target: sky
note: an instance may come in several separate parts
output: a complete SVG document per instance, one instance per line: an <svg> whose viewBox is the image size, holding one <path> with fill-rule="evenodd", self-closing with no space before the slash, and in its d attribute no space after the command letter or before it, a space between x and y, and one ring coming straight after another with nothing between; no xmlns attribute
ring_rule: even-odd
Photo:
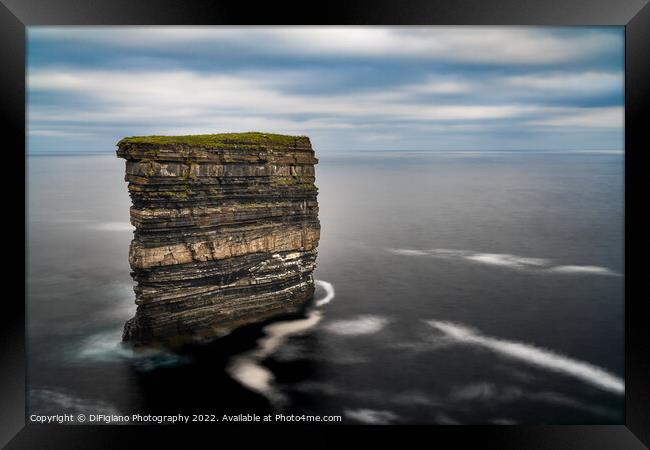
<svg viewBox="0 0 650 450"><path fill-rule="evenodd" d="M555 151L622 150L624 131L624 27L616 27L302 27L221 27L32 27L28 28L27 97L28 154L66 152L114 152L116 142L124 136L200 134L255 131L309 136L317 152L345 152L359 150L551 150Z"/></svg>

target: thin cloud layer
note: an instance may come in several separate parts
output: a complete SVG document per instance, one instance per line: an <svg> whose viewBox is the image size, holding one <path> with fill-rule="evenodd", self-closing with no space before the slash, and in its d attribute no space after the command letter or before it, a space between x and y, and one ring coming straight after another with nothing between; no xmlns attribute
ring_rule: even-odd
<svg viewBox="0 0 650 450"><path fill-rule="evenodd" d="M132 28L118 31L108 28L100 28L89 33L87 29L73 27L62 29L49 28L33 29L29 35L39 39L78 43L81 39L96 44L150 50L166 48L187 50L188 45L197 46L200 51L207 53L218 53L222 45L269 54L315 57L332 56L338 57L395 58L408 58L505 64L531 64L536 65L584 60L595 54L604 54L619 50L620 40L615 34L588 31L581 33L561 29L525 27L376 27L340 26L277 27L154 27Z"/></svg>
<svg viewBox="0 0 650 450"><path fill-rule="evenodd" d="M477 149L622 150L623 122L623 32L617 28L453 27L195 27L167 27L30 28L28 36L28 143L30 152L100 150L111 151L120 136L140 134L181 134L255 130L309 135L319 151L366 149Z"/></svg>

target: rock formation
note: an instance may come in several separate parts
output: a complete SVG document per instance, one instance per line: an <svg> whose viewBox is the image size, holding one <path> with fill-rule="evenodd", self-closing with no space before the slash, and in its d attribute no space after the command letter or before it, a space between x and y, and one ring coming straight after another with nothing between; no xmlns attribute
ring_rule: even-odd
<svg viewBox="0 0 650 450"><path fill-rule="evenodd" d="M137 344L162 343L175 344L222 335L241 325L263 320L277 314L293 311L312 297L314 290L313 275L320 232L314 173L315 158L309 138L257 133L207 135L128 137L118 143L117 156L126 159L126 179L132 202L130 217L136 231L128 254L135 283L137 314L125 324L123 339Z"/></svg>

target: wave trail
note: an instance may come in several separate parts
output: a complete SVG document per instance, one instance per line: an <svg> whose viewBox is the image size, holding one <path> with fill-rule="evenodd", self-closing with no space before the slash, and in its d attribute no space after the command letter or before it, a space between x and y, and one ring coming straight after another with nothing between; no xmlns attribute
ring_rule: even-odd
<svg viewBox="0 0 650 450"><path fill-rule="evenodd" d="M618 377L597 366L562 355L555 352L524 343L500 339L482 335L477 331L465 326L449 322L430 320L428 324L442 333L447 337L461 343L482 347L504 356L519 360L538 367L576 378L606 391L622 395L625 391L624 381Z"/></svg>
<svg viewBox="0 0 650 450"><path fill-rule="evenodd" d="M396 248L385 249L394 254L404 256L414 256L421 257L426 256L444 259L450 259L463 260L486 265L497 266L515 270L522 270L535 271L539 273L571 274L588 275L621 276L622 275L608 268L594 265L554 265L553 261L548 259L540 258L527 257L503 253L488 253L463 250L446 249L436 248L427 250Z"/></svg>
<svg viewBox="0 0 650 450"><path fill-rule="evenodd" d="M264 336L258 340L256 348L252 350L233 357L226 369L230 376L244 386L253 391L263 395L277 406L283 404L286 400L285 396L274 386L274 375L269 369L262 365L263 360L272 354L291 336L303 333L318 324L322 318L322 310L312 309L305 318L280 321L271 323L263 328ZM334 286L329 282L321 280L315 280L316 284L322 287L325 292L325 296L315 301L315 306L319 307L330 302L335 296Z"/></svg>
<svg viewBox="0 0 650 450"><path fill-rule="evenodd" d="M321 287L325 290L326 296L321 299L317 300L315 304L318 307L322 306L328 303L335 297L335 293L334 286L330 283L326 281L320 280L315 280L315 284Z"/></svg>

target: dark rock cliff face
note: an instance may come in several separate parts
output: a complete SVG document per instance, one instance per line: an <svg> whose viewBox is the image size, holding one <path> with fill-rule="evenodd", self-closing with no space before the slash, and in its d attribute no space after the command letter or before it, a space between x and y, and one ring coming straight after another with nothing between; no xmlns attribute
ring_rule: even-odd
<svg viewBox="0 0 650 450"><path fill-rule="evenodd" d="M125 324L123 339L137 345L155 343L179 344L193 340L220 336L241 325L266 319L273 315L292 311L311 298L314 291L313 276L320 230L314 173L315 157L308 138L257 133L167 137L154 136L126 138L118 143L117 156L126 159L126 179L132 201L131 220L136 229L129 253L129 260L136 285L137 314Z"/></svg>

